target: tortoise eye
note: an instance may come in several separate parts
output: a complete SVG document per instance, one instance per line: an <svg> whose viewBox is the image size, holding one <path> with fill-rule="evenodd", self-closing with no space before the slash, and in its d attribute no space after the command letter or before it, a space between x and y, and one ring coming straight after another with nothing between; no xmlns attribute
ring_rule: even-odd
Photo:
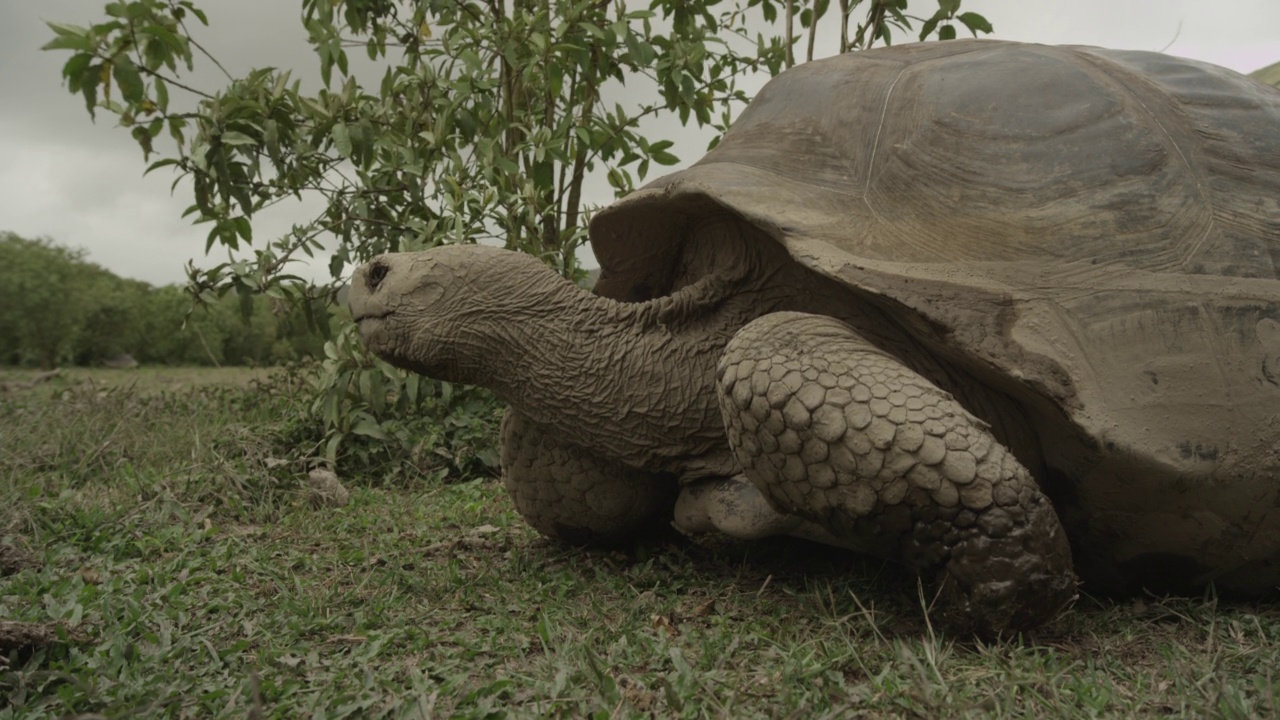
<svg viewBox="0 0 1280 720"><path fill-rule="evenodd" d="M374 262L370 267L366 276L366 284L370 290L376 290L388 273L388 266L381 262Z"/></svg>

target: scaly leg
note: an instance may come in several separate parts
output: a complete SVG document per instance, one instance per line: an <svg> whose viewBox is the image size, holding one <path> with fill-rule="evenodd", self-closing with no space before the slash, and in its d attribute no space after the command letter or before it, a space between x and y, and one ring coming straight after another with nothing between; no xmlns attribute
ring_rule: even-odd
<svg viewBox="0 0 1280 720"><path fill-rule="evenodd" d="M904 563L935 585L940 616L953 628L989 635L1029 628L1050 618L1075 596L1075 579L1067 538L1052 507L1028 472L990 433L986 424L966 411L953 397L831 317L777 312L755 320L740 330L726 347L717 371L721 405L729 440L747 476L781 512L798 514L866 551Z"/></svg>
<svg viewBox="0 0 1280 720"><path fill-rule="evenodd" d="M501 430L501 463L505 485L518 511L537 530L547 536L575 544L619 541L669 518L677 490L675 479L647 473L605 460L579 447L557 441L552 433L528 421L510 408L504 418Z"/></svg>

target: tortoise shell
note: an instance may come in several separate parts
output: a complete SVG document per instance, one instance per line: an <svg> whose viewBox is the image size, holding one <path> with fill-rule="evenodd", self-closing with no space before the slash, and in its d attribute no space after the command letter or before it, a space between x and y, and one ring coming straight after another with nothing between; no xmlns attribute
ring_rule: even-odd
<svg viewBox="0 0 1280 720"><path fill-rule="evenodd" d="M660 292L681 243L698 231L698 216L725 212L784 246L794 260L886 306L923 344L955 357L1028 409L1044 454L1043 484L1068 528L1082 576L1102 587L1182 587L1216 581L1223 590L1265 591L1280 579L1280 90L1220 67L1150 52L968 40L879 48L800 65L768 83L714 149L693 166L651 183L598 214L591 225L593 249L602 266L600 293L635 300Z"/></svg>

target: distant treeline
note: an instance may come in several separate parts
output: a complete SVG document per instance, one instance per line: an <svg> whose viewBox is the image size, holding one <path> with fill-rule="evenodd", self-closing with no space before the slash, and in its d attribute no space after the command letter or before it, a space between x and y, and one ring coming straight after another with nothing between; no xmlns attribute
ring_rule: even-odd
<svg viewBox="0 0 1280 720"><path fill-rule="evenodd" d="M85 251L63 247L47 239L28 240L12 233L0 232L0 365L53 367L60 365L91 365L126 353L142 364L198 365L261 365L276 364L322 353L323 337L309 329L303 313L265 298L255 298L248 324L244 320L239 298L231 294L190 313L193 299L178 285L156 287L144 282L124 279L85 259Z"/></svg>

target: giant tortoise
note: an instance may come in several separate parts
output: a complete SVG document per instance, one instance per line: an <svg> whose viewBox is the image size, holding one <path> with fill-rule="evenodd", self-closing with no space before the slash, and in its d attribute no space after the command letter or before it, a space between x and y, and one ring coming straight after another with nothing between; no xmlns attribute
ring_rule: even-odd
<svg viewBox="0 0 1280 720"><path fill-rule="evenodd" d="M510 405L501 434L504 481L520 513L542 533L577 543L621 538L658 519L692 533L717 530L747 539L789 533L900 561L933 588L936 612L958 629L990 634L1029 628L1051 617L1075 596L1078 580L1098 592L1217 590L1257 595L1277 589L1280 570L1280 91L1219 67L1154 53L978 40L894 46L801 65L770 81L715 148L689 169L658 179L596 215L590 240L603 272L593 294L579 289L528 256L493 248L461 245L378 257L355 273L349 302L368 348L397 365L437 378L486 386Z"/></svg>

